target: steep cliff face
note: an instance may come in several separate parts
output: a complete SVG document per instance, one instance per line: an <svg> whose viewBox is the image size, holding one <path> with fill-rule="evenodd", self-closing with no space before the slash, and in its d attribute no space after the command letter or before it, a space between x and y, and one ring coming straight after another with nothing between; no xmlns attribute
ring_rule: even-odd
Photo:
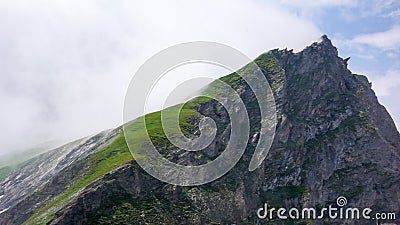
<svg viewBox="0 0 400 225"><path fill-rule="evenodd" d="M254 224L260 223L277 224L357 224L361 221L300 220L296 221L270 220L259 220L255 211L266 203L273 207L311 207L322 208L335 203L338 196L346 196L349 206L362 208L368 207L377 212L400 212L400 136L389 114L379 103L365 76L353 74L347 68L347 61L339 57L337 50L327 37L323 36L320 41L297 53L286 50L272 50L258 57L255 61L264 72L273 90L276 102L278 122L274 142L266 159L256 171L248 172L248 166L258 138L261 118L254 94L242 79L234 74L221 78L239 92L246 105L251 123L251 131L246 151L239 163L223 177L206 185L191 187L179 187L163 183L153 178L140 168L135 161L123 154L129 153L123 141L123 136L118 128L115 132L114 141L61 169L49 177L43 188L31 189L32 194L24 194L25 198L0 215L0 224L38 223L61 224L199 224L221 223ZM204 151L184 154L173 146L160 142L160 152L171 160L186 164L199 164L215 159L224 149L229 139L230 130L229 117L223 107L216 102L203 100L189 106L198 113L187 121L193 126L188 130L196 135L200 115L212 117L218 125L217 137ZM59 177L65 176L77 170L67 186L48 197L42 190L53 187ZM363 224L375 224L377 221L362 221ZM99 168L102 173L92 176ZM12 183L15 178L9 177L7 181ZM157 141L165 138L156 136ZM119 160L110 161L111 157ZM21 214L26 209L29 213Z"/></svg>

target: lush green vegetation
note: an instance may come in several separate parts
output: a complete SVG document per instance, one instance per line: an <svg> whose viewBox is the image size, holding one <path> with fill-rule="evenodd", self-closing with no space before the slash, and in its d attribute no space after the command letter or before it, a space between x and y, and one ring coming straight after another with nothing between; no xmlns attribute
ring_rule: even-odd
<svg viewBox="0 0 400 225"><path fill-rule="evenodd" d="M263 70L264 70L267 72L273 72L278 69L279 70L281 70L281 68L277 59L269 52L262 54L258 57L256 58L254 62Z"/></svg>
<svg viewBox="0 0 400 225"><path fill-rule="evenodd" d="M143 117L142 117L131 122L125 127L125 131L128 136L127 141L130 145L130 147L137 148L142 148L142 146L147 135L149 136L153 144L157 147L168 147L170 143L162 127L161 116L161 111L156 112L145 115L145 120L146 128L145 130L142 121ZM175 114L180 108L179 115L179 125L182 132L185 136L190 136L193 132L193 125L192 121L195 117L199 117L200 115L195 109L204 103L211 100L210 98L206 97L198 97L184 104L176 105L163 110L162 112L164 119L164 123L172 123L175 118Z"/></svg>

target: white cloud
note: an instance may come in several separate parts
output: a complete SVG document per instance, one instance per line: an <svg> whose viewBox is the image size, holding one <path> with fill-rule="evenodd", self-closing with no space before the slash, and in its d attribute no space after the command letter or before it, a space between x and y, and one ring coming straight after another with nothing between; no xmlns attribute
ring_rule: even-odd
<svg viewBox="0 0 400 225"><path fill-rule="evenodd" d="M29 146L44 141L72 136L78 137L120 125L122 121L122 113L124 94L131 77L144 60L160 50L177 43L195 40L209 40L224 43L239 49L253 58L262 52L277 47L286 47L298 50L317 39L322 34L312 22L291 14L285 9L271 2L251 1L238 1L233 4L229 1L149 1L137 3L133 1L40 1L0 1L0 99L3 104L0 117L0 142L2 146L0 153Z"/></svg>
<svg viewBox="0 0 400 225"><path fill-rule="evenodd" d="M326 10L333 8L339 9L338 12L342 18L346 20L346 21L350 21L354 19L355 15L350 11L359 6L359 0L322 0L318 1L312 0L279 0L280 3L294 12L304 18L308 18L314 20L316 24L323 22L319 20L323 15Z"/></svg>
<svg viewBox="0 0 400 225"><path fill-rule="evenodd" d="M390 29L386 31L374 33L358 35L350 41L352 43L365 44L373 47L380 48L386 50L390 50L399 49L400 47L400 26L396 25L397 26L394 26Z"/></svg>
<svg viewBox="0 0 400 225"><path fill-rule="evenodd" d="M400 97L400 71L396 70L389 70L385 75L381 76L376 76L371 78L372 82L372 87L376 93L380 101L387 109L389 111L397 126L397 129L400 130L400 105L398 104Z"/></svg>
<svg viewBox="0 0 400 225"><path fill-rule="evenodd" d="M385 17L392 9L397 8L400 6L399 1L397 0L360 0L359 3L359 7L361 8L360 12L362 17L373 16L375 15Z"/></svg>
<svg viewBox="0 0 400 225"><path fill-rule="evenodd" d="M399 9L392 11L385 15L385 17L388 17L395 18L400 16L400 9Z"/></svg>
<svg viewBox="0 0 400 225"><path fill-rule="evenodd" d="M379 100L386 108L390 114L395 123L397 130L400 130L400 107L398 103L400 97L398 93L394 94L385 96L379 98ZM400 85L398 85L397 87L397 91L400 87Z"/></svg>
<svg viewBox="0 0 400 225"><path fill-rule="evenodd" d="M372 86L373 88L376 92L378 97L388 96L394 94L399 94L399 99L400 97L400 93L397 91L400 90L400 71L390 70L385 75L372 78Z"/></svg>

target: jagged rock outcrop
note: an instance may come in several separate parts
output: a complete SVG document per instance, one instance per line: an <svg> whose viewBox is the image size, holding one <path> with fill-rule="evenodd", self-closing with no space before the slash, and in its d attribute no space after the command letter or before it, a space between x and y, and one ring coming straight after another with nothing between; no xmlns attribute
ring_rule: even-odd
<svg viewBox="0 0 400 225"><path fill-rule="evenodd" d="M47 222L51 224L208 224L216 223L229 224L373 224L377 221L337 220L302 220L288 221L275 219L271 221L259 220L255 211L266 203L273 207L313 207L320 208L336 204L336 199L340 196L345 196L348 201L347 205L361 208L368 207L377 212L399 212L400 208L400 135L386 110L378 101L366 77L354 74L347 69L347 61L338 56L338 51L327 37L323 36L320 42L315 43L298 53L288 50L272 50L258 57L255 61L263 71L269 81L275 96L278 122L274 142L266 159L256 171L248 172L248 166L257 141L260 116L254 95L244 81L229 75L221 79L232 85L240 94L246 105L251 121L251 133L246 151L239 163L226 175L215 181L205 185L194 187L178 187L163 183L153 178L140 168L134 161L130 161L119 167L115 167L105 175L85 186L71 200L60 206ZM218 126L217 138L204 151L188 154L181 158L174 155L175 149L172 145L160 150L165 156L183 163L203 162L214 159L221 153L229 140L229 118L225 110L216 101L209 101L194 108L201 114L213 118ZM199 119L194 118L191 122L196 130ZM20 221L15 218L10 222L16 224ZM14 207L15 212L21 208Z"/></svg>

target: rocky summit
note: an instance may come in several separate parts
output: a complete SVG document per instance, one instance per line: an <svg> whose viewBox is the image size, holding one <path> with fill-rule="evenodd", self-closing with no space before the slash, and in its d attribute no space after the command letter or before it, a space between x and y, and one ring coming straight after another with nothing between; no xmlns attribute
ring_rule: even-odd
<svg viewBox="0 0 400 225"><path fill-rule="evenodd" d="M379 103L366 76L354 74L347 68L348 58L342 60L337 50L326 36L322 36L321 40L296 53L290 50L272 50L259 56L253 61L259 66L269 82L276 100L277 122L275 138L266 159L255 171L249 172L248 166L256 145L260 127L260 112L253 92L242 78L234 73L220 79L233 87L240 95L246 106L250 120L250 133L246 151L236 166L221 178L205 185L189 187L174 186L160 181L147 174L134 160L127 147L121 127L82 139L46 153L18 165L11 174L0 183L0 224L183 224L375 224L400 222L400 135L386 109ZM198 165L212 160L219 156L229 141L230 129L229 114L216 100L199 98L185 104L180 118L183 132L189 136L198 136L200 118L206 116L215 120L218 129L216 137L208 147L201 151L188 153L171 145L162 130L158 112L146 115L146 122L150 121L149 133L160 153L170 160L184 164ZM336 200L340 197L345 198L345 207L370 208L372 216L379 212L396 213L396 217L389 220L342 219L325 217L317 219L307 218L296 219L260 218L257 211L266 205L270 208L301 208L313 207L318 210L330 206L338 208L344 204ZM252 73L244 67L241 72Z"/></svg>

